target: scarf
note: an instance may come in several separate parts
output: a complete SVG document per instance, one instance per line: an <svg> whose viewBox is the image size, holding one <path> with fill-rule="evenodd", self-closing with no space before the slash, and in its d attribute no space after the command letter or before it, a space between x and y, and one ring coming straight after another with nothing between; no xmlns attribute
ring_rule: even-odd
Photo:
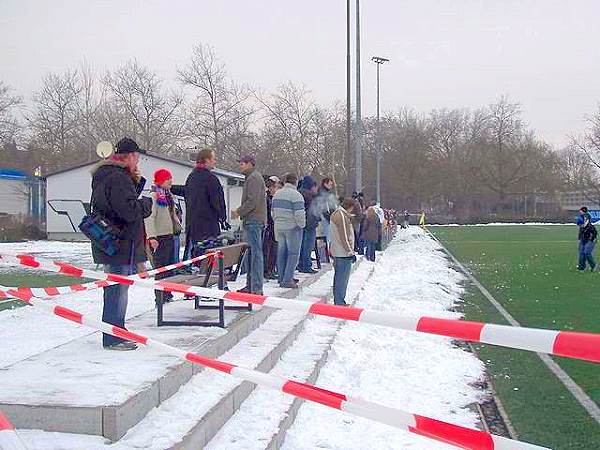
<svg viewBox="0 0 600 450"><path fill-rule="evenodd" d="M170 190L166 190L155 185L154 184L150 190L156 194L156 203L162 207L166 207L173 204L172 194L171 194Z"/></svg>

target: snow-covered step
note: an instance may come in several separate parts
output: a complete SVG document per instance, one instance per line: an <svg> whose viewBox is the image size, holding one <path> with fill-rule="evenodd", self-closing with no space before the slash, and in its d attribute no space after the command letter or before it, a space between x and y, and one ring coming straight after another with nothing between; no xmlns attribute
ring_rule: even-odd
<svg viewBox="0 0 600 450"><path fill-rule="evenodd" d="M255 388L254 384L210 370L205 370L196 375L171 398L149 413L146 418L128 432L117 444L119 449L198 449L204 446L239 408ZM307 317L303 314L285 311L276 311L260 326L222 356L221 360L268 373L278 361L281 356L293 343L300 332ZM328 266L324 266L315 282L303 291L300 297L325 297L331 289L332 274Z"/></svg>
<svg viewBox="0 0 600 450"><path fill-rule="evenodd" d="M200 369L194 365L143 347L134 352L106 352L100 346L100 333L86 334L81 337L0 369L0 407L11 419L17 428L100 435L115 441L146 416L149 411L169 398ZM196 327L155 327L155 312L150 311L132 319L128 324L129 328L185 350L194 351L210 357L219 357L264 322L274 311L269 308L257 308L253 313L226 311L227 329ZM217 312L194 309L190 301L180 301L170 304L166 309L169 318L194 319L203 320ZM273 283L267 283L265 289L268 294L294 298L295 292L282 290ZM301 282L306 285L314 281L314 277L307 277ZM153 293L148 293L149 301L153 301Z"/></svg>
<svg viewBox="0 0 600 450"><path fill-rule="evenodd" d="M226 448L230 450L251 450L278 449L283 442L287 430L294 422L297 412L304 401L298 398L258 386L241 407L206 446L205 450L218 450ZM314 384L320 370L326 362L329 348L339 328L344 322L340 320L313 316L304 322L303 329L291 347L284 353L270 373L298 381ZM364 261L354 270L348 287L347 300L354 301L372 274L373 264Z"/></svg>

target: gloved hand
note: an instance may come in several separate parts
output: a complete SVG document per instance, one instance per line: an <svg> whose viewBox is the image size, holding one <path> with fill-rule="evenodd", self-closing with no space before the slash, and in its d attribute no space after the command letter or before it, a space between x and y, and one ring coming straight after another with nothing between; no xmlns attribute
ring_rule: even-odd
<svg viewBox="0 0 600 450"><path fill-rule="evenodd" d="M231 229L231 225L225 220L221 220L223 221L220 221L220 225L221 229L226 231Z"/></svg>
<svg viewBox="0 0 600 450"><path fill-rule="evenodd" d="M357 258L356 255L352 255L351 259L352 261L352 263L356 263L357 262Z"/></svg>

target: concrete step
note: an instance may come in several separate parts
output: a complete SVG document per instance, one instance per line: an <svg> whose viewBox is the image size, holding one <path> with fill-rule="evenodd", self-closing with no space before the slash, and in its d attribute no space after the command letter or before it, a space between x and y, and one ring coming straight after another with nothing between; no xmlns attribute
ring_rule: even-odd
<svg viewBox="0 0 600 450"><path fill-rule="evenodd" d="M115 442L146 416L148 412L169 398L202 369L198 366L159 353L148 348L141 348L134 352L109 352L101 349L99 332L72 341L43 353L0 369L0 407L11 419L17 428L101 435ZM226 330L215 327L156 327L154 311L139 316L127 323L130 329L188 351L194 351L213 358L221 356L266 321L274 310L267 308L257 308L252 312L226 311ZM169 318L187 320L211 320L217 315L216 311L194 310L192 302L181 301L166 305ZM294 298L297 292L282 290L270 283L264 287L268 294ZM303 287L311 284L317 277L307 277L302 280Z"/></svg>
<svg viewBox="0 0 600 450"><path fill-rule="evenodd" d="M198 374L171 399L152 412L137 426L132 429L117 443L124 448L144 448L152 443L161 442L160 448L181 449L196 449L203 448L238 409L255 388L254 384L208 370ZM301 330L307 315L284 311L276 311L259 327L223 356L223 360L235 363L264 372L269 372L276 364L283 353L291 346ZM323 296L330 288L330 278L319 280L328 270L328 266L318 273L302 283L301 291L307 289L309 295ZM181 414L180 408L182 404L191 405L184 413L189 426L181 427L177 424L164 424L174 414ZM324 292L310 293L311 285L325 284Z"/></svg>

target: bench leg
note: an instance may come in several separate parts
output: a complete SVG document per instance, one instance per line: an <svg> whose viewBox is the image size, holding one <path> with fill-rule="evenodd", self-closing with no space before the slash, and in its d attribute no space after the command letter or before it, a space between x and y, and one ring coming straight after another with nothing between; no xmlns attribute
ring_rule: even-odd
<svg viewBox="0 0 600 450"><path fill-rule="evenodd" d="M162 326L163 324L163 298L164 292L160 291L158 295L156 304L157 310L157 326Z"/></svg>
<svg viewBox="0 0 600 450"><path fill-rule="evenodd" d="M225 317L224 319L225 311L224 301L223 299L219 299L219 327L224 328L225 328Z"/></svg>

